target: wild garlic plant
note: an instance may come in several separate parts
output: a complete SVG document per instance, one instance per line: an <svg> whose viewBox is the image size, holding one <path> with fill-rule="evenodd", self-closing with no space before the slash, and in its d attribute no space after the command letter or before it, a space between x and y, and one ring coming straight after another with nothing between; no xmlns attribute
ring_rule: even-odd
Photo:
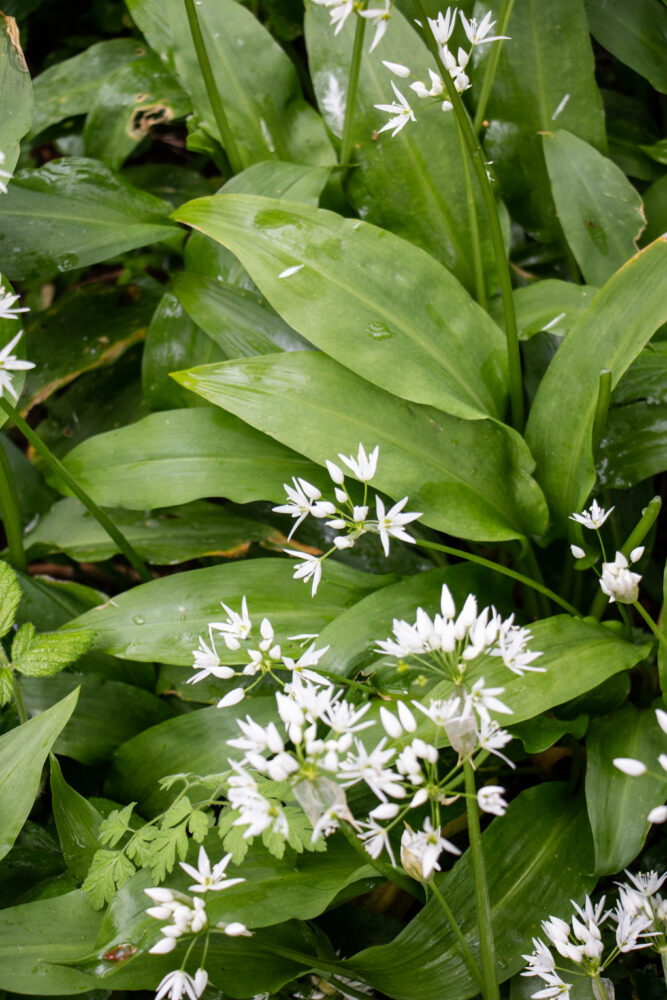
<svg viewBox="0 0 667 1000"><path fill-rule="evenodd" d="M533 937L534 952L523 956L528 964L522 976L540 978L546 986L531 994L532 1000L549 1000L569 997L576 983L583 978L589 978L596 1000L615 1000L614 986L603 974L620 954L651 948L661 955L665 967L667 956L667 903L659 893L667 875L654 872L632 874L626 870L627 882L618 884L618 899L614 909L605 909L606 895L594 904L587 895L582 906L571 900L574 912L568 920L554 916L542 921L542 928L547 941Z"/></svg>
<svg viewBox="0 0 667 1000"><path fill-rule="evenodd" d="M626 757L618 757L613 759L614 766L623 773L631 777L639 777L646 774L655 778L659 781L664 780L664 774L667 770L667 753L663 752L658 755L657 762L661 768L660 772L653 771L646 763L636 758ZM667 821L667 805L663 804L652 808L647 815L647 823L652 824L660 824ZM654 711L661 731L667 736L667 712L659 708Z"/></svg>

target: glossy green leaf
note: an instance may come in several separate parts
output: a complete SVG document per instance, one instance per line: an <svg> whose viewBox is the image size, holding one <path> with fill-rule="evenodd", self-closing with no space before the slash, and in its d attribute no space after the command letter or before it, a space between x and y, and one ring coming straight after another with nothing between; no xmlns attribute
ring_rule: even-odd
<svg viewBox="0 0 667 1000"><path fill-rule="evenodd" d="M564 336L595 295L598 289L590 286L578 285L555 279L545 279L513 290L513 295L519 339L528 340L539 332L546 331L555 336ZM501 328L505 325L501 299L495 298L489 304L489 313Z"/></svg>
<svg viewBox="0 0 667 1000"><path fill-rule="evenodd" d="M667 174L666 174L650 186L644 193L644 201L647 220L647 227L644 233L644 242L656 239L667 229Z"/></svg>
<svg viewBox="0 0 667 1000"><path fill-rule="evenodd" d="M50 678L47 683L39 679L22 677L19 681L27 715L36 715L35 723L46 714L53 702L75 689L80 688L78 702L67 728L58 738L54 746L54 752L67 756L84 764L98 764L109 759L116 747L147 727L155 725L171 716L172 711L165 702L139 687L107 679L98 675L66 672Z"/></svg>
<svg viewBox="0 0 667 1000"><path fill-rule="evenodd" d="M93 805L66 782L56 757L52 756L50 762L50 786L53 814L63 855L68 869L79 882L85 877L95 852L99 848L98 831L102 816Z"/></svg>
<svg viewBox="0 0 667 1000"><path fill-rule="evenodd" d="M17 161L19 153L19 142L29 130L33 112L33 94L29 71L21 47L18 27L14 18L0 12L0 92L3 96L2 107L0 111L0 150L4 155L4 161L0 165L0 170L10 175ZM0 173L0 180L6 184L8 178Z"/></svg>
<svg viewBox="0 0 667 1000"><path fill-rule="evenodd" d="M513 9L506 33L512 40L503 44L494 84L486 110L486 118L490 123L484 138L485 150L499 179L501 192L513 217L541 240L554 241L560 238L539 134L561 127L584 139L604 153L606 144L602 103L595 81L593 54L587 27L583 0L528 0ZM475 53L472 94L478 94L490 46L481 46ZM501 0L491 0L484 7L498 17Z"/></svg>
<svg viewBox="0 0 667 1000"><path fill-rule="evenodd" d="M471 293L475 289L464 171L454 115L443 114L438 104L417 103L416 120L395 136L377 132L388 119L374 106L394 100L391 85L392 78L409 98L408 81L396 80L383 64L383 60L408 65L419 79L428 79L428 66L435 68L432 57L406 17L393 6L390 27L381 44L371 53L365 43L358 88L352 137L352 156L356 166L346 179L346 193L362 218L421 247L446 266ZM333 134L340 137L342 132L356 19L351 18L335 36L330 26L330 11L310 4L305 17L306 41L314 88L322 114ZM489 290L494 288L494 264L486 218L477 183L473 179L473 189L480 226L481 248ZM438 8L434 8L431 16L436 17Z"/></svg>
<svg viewBox="0 0 667 1000"><path fill-rule="evenodd" d="M100 86L111 72L146 53L145 45L132 38L117 38L96 43L72 58L60 61L48 68L34 80L35 111L30 134L35 136L49 126L71 116L86 114L93 105Z"/></svg>
<svg viewBox="0 0 667 1000"><path fill-rule="evenodd" d="M625 373L612 394L612 414L614 406L644 400L650 404L667 403L667 341L654 338L640 353Z"/></svg>
<svg viewBox="0 0 667 1000"><path fill-rule="evenodd" d="M36 718L0 736L0 858L5 856L14 842L33 805L39 786L43 765L53 745L70 718L77 702L78 692L73 690L69 695Z"/></svg>
<svg viewBox="0 0 667 1000"><path fill-rule="evenodd" d="M142 381L144 396L149 407L154 410L170 409L181 406L201 406L201 401L195 395L184 390L169 377L170 373L186 365L211 363L226 358L225 354L211 338L203 332L187 314L176 297L171 292L165 292L155 312L148 330L142 358Z"/></svg>
<svg viewBox="0 0 667 1000"><path fill-rule="evenodd" d="M178 232L167 217L171 207L165 202L135 188L95 160L71 157L50 163L36 170L27 169L18 174L0 204L0 254L7 263L6 272L11 279L23 279L91 265L127 250L178 236Z"/></svg>
<svg viewBox="0 0 667 1000"><path fill-rule="evenodd" d="M643 401L614 408L610 412L596 461L599 485L617 488L626 489L667 469L667 402L655 404Z"/></svg>
<svg viewBox="0 0 667 1000"><path fill-rule="evenodd" d="M254 164L227 180L221 190L225 193L252 194L309 204L316 206L331 174L331 166L316 166L270 160Z"/></svg>
<svg viewBox="0 0 667 1000"><path fill-rule="evenodd" d="M659 240L638 254L610 279L577 321L557 353L539 387L527 424L526 440L538 463L536 475L546 494L557 529L564 532L569 514L582 508L595 482L591 438L601 369L611 370L613 387L659 326L667 319L667 303L661 290L667 271L667 240Z"/></svg>
<svg viewBox="0 0 667 1000"><path fill-rule="evenodd" d="M79 890L59 896L0 910L0 988L21 993L45 996L79 993L96 988L98 982L75 966L64 964L82 958L94 948L101 921L101 914L95 912ZM34 933L39 926L39 934Z"/></svg>
<svg viewBox="0 0 667 1000"><path fill-rule="evenodd" d="M511 805L506 815L493 821L483 835L499 980L504 981L526 964L521 955L530 951L531 936L540 933L540 921L550 913L556 914L569 910L571 898L579 898L595 884L590 872L593 863L589 829L582 801L572 797L569 787L555 782L525 790ZM368 949L346 961L349 976L357 977L398 1000L463 1000L478 993L437 900L433 897L391 944ZM440 888L473 952L478 952L476 917L469 850L445 876L436 876Z"/></svg>
<svg viewBox="0 0 667 1000"><path fill-rule="evenodd" d="M149 135L152 128L181 118L191 111L191 99L155 53L148 51L145 55L120 66L110 73L101 84L87 118L83 136L86 155L100 159L113 169L118 169L139 143Z"/></svg>
<svg viewBox="0 0 667 1000"><path fill-rule="evenodd" d="M609 51L618 59L649 80L653 87L662 93L667 93L667 69L664 45L667 38L667 9L657 0L585 0L590 29L597 42Z"/></svg>
<svg viewBox="0 0 667 1000"><path fill-rule="evenodd" d="M375 589L393 581L393 577L365 574L334 562L327 564L317 595L306 602L303 583L292 578L292 561L288 559L259 559L195 570L155 580L118 596L101 608L90 611L64 626L66 630L95 629L95 647L125 657L187 665L192 665L192 650L197 648L200 636L207 632L209 622L225 619L219 602L240 609L243 596L248 595L250 613L259 621L266 615L275 628L277 642L284 643L289 635L317 632L344 609ZM227 652L225 662L245 662L246 654L242 650Z"/></svg>
<svg viewBox="0 0 667 1000"><path fill-rule="evenodd" d="M65 463L80 484L103 506L119 506L139 510L184 503L205 497L223 497L241 503L262 499L278 500L284 497L283 483L290 482L293 474L324 485L325 478L310 462L248 426L233 416L208 407L189 410L174 410L152 415L134 425L91 438L68 454Z"/></svg>
<svg viewBox="0 0 667 1000"><path fill-rule="evenodd" d="M234 252L281 318L310 341L361 376L403 398L434 405L447 412L473 420L485 415L501 416L505 394L505 346L501 332L452 275L426 253L387 231L330 212L286 201L277 207L274 200L248 195L221 195L192 202L177 211L178 219L222 243Z"/></svg>
<svg viewBox="0 0 667 1000"><path fill-rule="evenodd" d="M333 162L333 152L327 138L323 123L302 97L295 67L279 45L249 11L233 0L216 0L215 4L201 5L197 12L217 87L244 166L266 159L292 160L298 163L325 164ZM155 51L166 54L169 67L174 70L191 98L196 111L208 133L220 140L192 40L184 6L180 0L129 0L127 8Z"/></svg>
<svg viewBox="0 0 667 1000"><path fill-rule="evenodd" d="M265 302L258 294L225 282L213 280L196 274L182 272L174 276L171 288L188 315L216 343L227 358L245 357L276 352L309 349L310 345L284 322Z"/></svg>
<svg viewBox="0 0 667 1000"><path fill-rule="evenodd" d="M205 556L221 556L234 557L243 554L253 542L269 543L273 546L287 543L285 536L273 527L228 513L224 507L203 502L149 512L135 512L118 509L107 512L112 519L143 558L153 564L170 565ZM57 503L24 538L25 549L34 557L56 551L63 551L78 561L95 562L108 559L119 550L93 516L75 498L67 498Z"/></svg>
<svg viewBox="0 0 667 1000"><path fill-rule="evenodd" d="M5 907L15 906L38 896L45 883L66 874L63 858L55 831L51 832L41 825L27 820L8 855L4 858L0 867L0 896Z"/></svg>
<svg viewBox="0 0 667 1000"><path fill-rule="evenodd" d="M412 510L422 511L424 523L459 536L474 539L507 539L543 530L546 515L539 491L530 476L532 460L520 438L495 421L464 421L430 408L408 403L368 383L320 352L298 352L241 360L176 374L177 381L322 465L340 453L356 453L360 441L368 448L380 445L380 459L374 483L397 500L408 493Z"/></svg>
<svg viewBox="0 0 667 1000"><path fill-rule="evenodd" d="M555 205L567 241L587 282L600 287L638 250L637 241L645 225L641 197L618 166L583 140L564 130L543 135L543 147Z"/></svg>
<svg viewBox="0 0 667 1000"><path fill-rule="evenodd" d="M48 398L84 372L113 363L126 350L144 338L154 310L159 300L159 287L155 281L142 279L138 282L121 287L99 283L74 289L58 298L49 309L26 316L26 350L35 367L28 375L25 398L21 402L21 413Z"/></svg>
<svg viewBox="0 0 667 1000"><path fill-rule="evenodd" d="M652 710L639 710L629 704L611 715L592 720L587 741L586 799L595 845L595 872L598 876L619 871L629 865L640 851L650 828L647 818L650 809L663 804L667 795L667 778L657 761L658 755L664 753L665 737ZM657 776L649 774L633 777L624 774L613 765L613 759L621 757L639 759Z"/></svg>

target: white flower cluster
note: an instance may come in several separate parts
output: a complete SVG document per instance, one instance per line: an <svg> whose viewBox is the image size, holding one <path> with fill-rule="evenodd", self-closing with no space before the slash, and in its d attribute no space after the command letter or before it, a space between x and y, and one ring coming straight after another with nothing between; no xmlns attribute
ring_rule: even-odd
<svg viewBox="0 0 667 1000"><path fill-rule="evenodd" d="M367 500L368 484L376 474L379 452L377 445L368 455L361 443L356 457L339 454L339 459L365 487L362 505L355 505L345 485L345 476L339 465L327 460L326 465L334 486L335 503L322 497L321 490L302 478L293 477L293 486L284 483L288 503L272 508L275 512L288 514L296 520L287 539L290 539L298 527L309 515L326 521L327 526L342 533L334 538L333 547L321 557L287 549L286 553L301 560L295 567L294 579L312 580L312 596L316 593L321 578L323 561L335 551L352 548L360 537L369 532L379 534L385 555L389 555L391 537L410 542L415 541L405 530L405 526L420 517L422 513L405 513L403 509L408 500L407 496L387 510L381 497L375 496L376 518L370 518Z"/></svg>
<svg viewBox="0 0 667 1000"><path fill-rule="evenodd" d="M217 707L224 708L237 704L267 675L275 676L275 670L287 670L324 683L323 677L311 670L328 650L328 645L317 650L314 641L297 660L282 654L280 645L276 643L274 630L268 618L264 617L260 623L258 639L252 635L253 626L248 611L247 601L244 594L240 613L234 611L223 602L221 604L228 617L225 621L209 623L208 643L200 635L198 649L193 650L195 674L188 679L188 683L196 683L211 676L223 680L229 680L235 677L257 677L256 681L245 688L240 686L231 690L217 703ZM243 646L248 656L248 663L239 670L224 664L216 647L213 632L220 634L228 650L237 651ZM287 638L291 641L305 641L316 639L317 635L295 635Z"/></svg>
<svg viewBox="0 0 667 1000"><path fill-rule="evenodd" d="M330 24L335 27L334 34L337 35L342 29L349 15L354 11L361 17L376 22L376 31L369 52L374 50L386 32L391 14L391 0L384 0L384 6L379 8L364 9L358 0L313 0L316 5L326 7L330 13Z"/></svg>
<svg viewBox="0 0 667 1000"><path fill-rule="evenodd" d="M571 900L574 912L569 923L553 915L541 924L549 945L539 938L533 938L534 952L523 957L528 964L522 976L539 977L547 986L532 994L533 1000L549 1000L560 997L569 997L574 984L563 979L560 973L588 976L598 980L600 975L619 954L652 946L658 949L664 944L667 915L667 903L658 895L658 891L667 877L667 873L660 876L653 872L635 875L627 872L630 883L619 884L619 899L615 909L605 911L605 896L594 906L588 896L582 907ZM602 935L608 922L614 925L615 944L606 954ZM576 968L572 969L558 967L552 949Z"/></svg>
<svg viewBox="0 0 667 1000"><path fill-rule="evenodd" d="M466 71L474 48L480 45L502 40L508 37L489 35L495 25L490 10L479 23L475 18L469 19L455 7L449 7L445 13L439 12L436 19L428 19L429 27L438 46L440 57L450 76L458 93L462 93L470 87L470 81ZM380 104L374 106L391 116L389 120L377 133L391 129L393 137L410 121L417 121L414 112L406 98L392 81L392 87L397 100L388 105ZM440 74L429 68L429 83L418 80L408 85L418 98L430 101L440 101L447 90ZM456 25L458 13L469 44L469 50L459 47L455 56L448 46ZM401 79L413 76L410 68L402 64L383 61L383 65ZM453 105L446 96L441 105L443 112L452 111Z"/></svg>
<svg viewBox="0 0 667 1000"><path fill-rule="evenodd" d="M618 757L614 759L613 763L616 768L631 777L637 777L648 773L659 780L664 780L664 775L650 771L645 763L635 758ZM648 814L647 819L648 823L664 823L667 819L667 805L663 804L652 809ZM658 723L663 733L667 734L667 712L661 709L656 709L656 715ZM663 772L667 772L667 754L663 753L658 756L657 760Z"/></svg>
<svg viewBox="0 0 667 1000"><path fill-rule="evenodd" d="M18 358L12 352L18 343L23 333L22 328L11 341L0 350L0 397L6 389L15 399L19 398L13 385L11 372L28 370L34 367L33 363ZM20 313L30 311L25 307L20 307L14 304L18 301L19 295L9 293L0 284L0 320L18 320ZM0 182L0 189L4 188Z"/></svg>
<svg viewBox="0 0 667 1000"><path fill-rule="evenodd" d="M4 171L0 169L0 193L7 194L7 187L5 181L11 180L12 174L8 172ZM4 153L0 150L0 167L4 164L6 158Z"/></svg>
<svg viewBox="0 0 667 1000"><path fill-rule="evenodd" d="M152 954L165 955L175 950L179 938L188 935L197 935L208 927L210 932L224 934L229 937L252 936L241 922L221 923L209 928L205 899L201 895L211 892L219 892L246 880L242 878L225 878L227 865L231 859L231 854L227 854L220 862L212 866L203 845L199 851L197 868L181 861L180 866L195 882L188 888L199 895L191 897L184 893L164 887L155 887L143 890L156 905L147 908L146 913L154 919L168 922L159 929L163 937L148 951ZM182 969L169 972L158 985L156 1000L167 997L171 1000L179 1000L184 994L191 1000L198 1000L206 988L209 975L200 967L193 978Z"/></svg>
<svg viewBox="0 0 667 1000"><path fill-rule="evenodd" d="M602 571L598 573L600 586L603 593L609 597L609 603L634 604L638 599L639 592L638 585L642 578L640 574L632 572L629 567L641 559L644 552L644 546L635 547L629 554L629 559L621 552L617 550L614 561L607 561L602 540L598 536L603 556ZM594 499L590 508L570 515L570 519L590 530L599 531L614 509L614 506L605 511ZM574 544L570 546L572 554L576 559L582 559L587 555L586 550Z"/></svg>

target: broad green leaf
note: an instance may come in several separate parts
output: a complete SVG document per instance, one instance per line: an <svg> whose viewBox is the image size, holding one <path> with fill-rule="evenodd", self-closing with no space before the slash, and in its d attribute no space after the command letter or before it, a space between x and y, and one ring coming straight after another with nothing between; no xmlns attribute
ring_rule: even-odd
<svg viewBox="0 0 667 1000"><path fill-rule="evenodd" d="M21 589L15 572L7 562L0 562L0 637L4 636L12 626L18 605L21 599Z"/></svg>
<svg viewBox="0 0 667 1000"><path fill-rule="evenodd" d="M12 849L0 868L0 897L4 903L3 908L17 905L35 897L45 883L66 874L62 854L55 831L50 830L39 824L27 820Z"/></svg>
<svg viewBox="0 0 667 1000"><path fill-rule="evenodd" d="M67 966L67 962L76 962L94 949L102 915L96 913L80 890L65 894L0 910L0 988L40 996L75 994L94 989L99 983L95 978L81 971L77 965Z"/></svg>
<svg viewBox="0 0 667 1000"><path fill-rule="evenodd" d="M254 164L227 180L221 190L225 193L252 194L304 203L316 206L331 174L331 166L316 166L270 160Z"/></svg>
<svg viewBox="0 0 667 1000"><path fill-rule="evenodd" d="M285 643L289 635L317 632L344 609L368 593L393 581L394 577L366 574L334 562L327 564L316 597L307 601L303 583L292 578L292 561L288 559L259 559L200 569L161 578L119 595L102 607L94 609L64 626L64 630L95 629L95 648L124 657L186 665L193 664L192 650L197 648L200 636L207 632L209 622L225 619L220 602L239 610L244 594L248 597L250 615L258 622L267 616L275 628L276 642ZM242 651L226 651L225 662L246 662L247 655ZM292 650L299 648L292 642Z"/></svg>
<svg viewBox="0 0 667 1000"><path fill-rule="evenodd" d="M89 765L99 764L109 759L117 747L147 727L155 725L169 718L174 713L166 702L138 687L92 674L65 672L50 678L47 683L37 678L20 678L20 686L27 714L37 716L32 722L42 718L53 702L75 689L79 689L78 702L67 728L58 738L54 747L55 752Z"/></svg>
<svg viewBox="0 0 667 1000"><path fill-rule="evenodd" d="M77 55L49 67L33 81L35 108L30 135L35 136L49 126L71 116L86 114L93 105L100 86L112 71L145 54L146 47L132 38L117 38L96 43Z"/></svg>
<svg viewBox="0 0 667 1000"><path fill-rule="evenodd" d="M284 497L283 485L295 474L323 486L327 477L317 472L312 463L248 426L233 416L208 407L188 410L174 410L152 415L134 425L91 438L71 451L64 462L69 470L100 505L142 510L184 503L205 497L225 497L239 504L262 499L278 500Z"/></svg>
<svg viewBox="0 0 667 1000"><path fill-rule="evenodd" d="M98 831L102 816L93 805L66 782L56 757L51 756L50 765L50 786L53 814L65 862L69 871L80 881L85 877L95 852L99 848Z"/></svg>
<svg viewBox="0 0 667 1000"><path fill-rule="evenodd" d="M499 981L504 981L526 964L521 954L531 951L531 936L540 933L540 922L546 915L570 911L570 898L579 899L595 883L590 873L593 862L589 828L583 803L564 784L550 783L526 790L511 805L506 815L494 820L483 835ZM399 1000L463 1000L477 995L478 990L461 956L460 949L435 897L431 899L391 944L367 949L345 961L346 973ZM471 859L468 850L446 875L435 875L440 888L474 954L479 952Z"/></svg>
<svg viewBox="0 0 667 1000"><path fill-rule="evenodd" d="M556 133L543 134L543 147L555 205L567 241L587 282L600 287L638 250L637 240L645 226L641 197L618 166L583 140L560 128Z"/></svg>
<svg viewBox="0 0 667 1000"><path fill-rule="evenodd" d="M136 187L169 202L175 209L187 200L207 195L216 187L215 179L205 177L194 168L166 162L140 162L124 167L122 172L124 177Z"/></svg>
<svg viewBox="0 0 667 1000"><path fill-rule="evenodd" d="M595 81L593 53L588 33L583 0L527 0L514 8L506 32L512 39L503 43L497 71L485 116L490 122L484 138L485 150L499 179L501 192L513 217L523 226L543 241L557 241L560 236L539 134L561 127L584 139L604 153L606 144L602 103ZM472 94L479 94L485 66L490 54L490 46L482 46L475 51ZM497 17L501 0L489 0L483 7Z"/></svg>
<svg viewBox="0 0 667 1000"><path fill-rule="evenodd" d="M201 401L193 394L184 390L169 377L170 373L185 365L204 364L224 359L226 355L209 336L204 333L187 314L176 297L171 292L165 292L155 312L148 330L142 358L142 383L144 396L147 404L152 410L160 410L183 406L190 407L201 405Z"/></svg>
<svg viewBox="0 0 667 1000"><path fill-rule="evenodd" d="M266 303L260 295L234 285L187 272L181 272L172 279L171 289L192 320L216 343L227 358L245 357L276 352L309 349L310 345L284 322Z"/></svg>
<svg viewBox="0 0 667 1000"><path fill-rule="evenodd" d="M49 309L26 316L26 351L36 367L28 374L25 399L20 403L23 414L33 406L44 401L84 372L112 363L130 347L144 338L154 310L159 300L159 287L156 282L142 280L122 287L101 283L77 288L59 297Z"/></svg>
<svg viewBox="0 0 667 1000"><path fill-rule="evenodd" d="M653 145L660 137L655 131L655 122L648 104L645 100L615 91L601 89L605 110L605 115L608 137L609 155L628 176L650 182L658 179L662 172L654 160L644 151L643 147Z"/></svg>
<svg viewBox="0 0 667 1000"><path fill-rule="evenodd" d="M560 532L565 531L569 514L582 509L595 481L591 437L598 394L600 370L605 369L612 371L612 387L616 385L625 371L661 324L667 320L667 303L661 289L667 272L667 240L659 240L635 256L607 282L572 328L550 365L536 395L527 425L526 440L537 461L536 476L546 494L555 524Z"/></svg>
<svg viewBox="0 0 667 1000"><path fill-rule="evenodd" d="M189 203L175 213L179 219L230 248L282 318L317 347L373 383L405 399L437 406L445 412L475 420L486 415L502 416L506 359L504 339L494 323L444 267L420 249L384 230L322 210L299 204L247 195L221 195Z"/></svg>
<svg viewBox="0 0 667 1000"><path fill-rule="evenodd" d="M46 165L36 170L27 169L19 172L0 204L0 254L7 263L6 272L12 280L47 275L93 264L125 251L154 242L172 239L180 235L168 218L171 205L135 188L97 161L81 158L70 157Z"/></svg>
<svg viewBox="0 0 667 1000"><path fill-rule="evenodd" d="M149 512L114 510L108 512L112 519L143 558L148 562L160 565L170 565L205 556L219 556L236 557L243 554L254 541L274 547L286 544L286 537L274 527L228 513L224 507L203 502ZM93 516L75 498L67 498L58 502L24 538L25 549L34 557L56 551L63 551L78 561L95 562L108 559L119 550Z"/></svg>
<svg viewBox="0 0 667 1000"><path fill-rule="evenodd" d="M78 692L74 690L62 700L38 716L0 736L0 858L5 856L12 846L32 807L38 790L43 765L55 741L67 723L77 703Z"/></svg>
<svg viewBox="0 0 667 1000"><path fill-rule="evenodd" d="M667 341L654 338L640 353L625 373L612 394L612 409L620 404L636 402L643 399L650 404L667 403Z"/></svg>
<svg viewBox="0 0 667 1000"><path fill-rule="evenodd" d="M665 735L660 728L653 710L639 710L629 704L611 715L592 720L587 739L586 801L595 844L595 873L599 876L616 872L628 866L640 851L650 828L646 818L651 809L664 803L667 796L667 778L656 758L665 751ZM613 765L613 759L618 757L633 758L642 761L656 776L650 774L634 777L624 774Z"/></svg>
<svg viewBox="0 0 667 1000"><path fill-rule="evenodd" d="M374 106L394 100L391 85L392 79L409 98L408 81L396 80L383 64L384 60L408 65L419 79L428 79L428 67L436 68L431 55L410 22L393 5L390 27L381 44L371 54L364 45L354 116L352 155L356 167L346 177L346 193L362 218L421 247L446 266L471 293L475 287L464 169L455 116L442 113L440 105L418 102L416 120L394 137L378 131L388 119ZM335 35L330 26L330 11L310 4L306 12L305 29L310 68L318 104L330 130L339 138L342 134L356 18L349 18L342 30ZM480 227L481 251L489 290L495 289L495 265L478 184L473 180L473 190ZM436 17L438 8L434 8L431 16Z"/></svg>
<svg viewBox="0 0 667 1000"><path fill-rule="evenodd" d="M0 165L0 170L7 174L11 174L17 161L19 153L19 142L29 130L33 112L33 94L29 71L21 47L18 27L14 18L0 12L0 93L3 97L0 113L0 151L4 156L4 161ZM6 185L7 177L0 173L0 181Z"/></svg>
<svg viewBox="0 0 667 1000"><path fill-rule="evenodd" d="M578 285L555 279L544 279L514 290L513 295L519 338L526 341L539 332L545 331L556 336L564 336L595 295L598 289L590 286ZM505 325L501 299L495 298L489 304L489 313L501 328Z"/></svg>
<svg viewBox="0 0 667 1000"><path fill-rule="evenodd" d="M17 490L21 520L24 530L37 517L43 515L57 498L57 494L47 486L43 477L19 446L10 439L4 435L0 435L0 445L4 450L7 456Z"/></svg>
<svg viewBox="0 0 667 1000"><path fill-rule="evenodd" d="M581 740L584 736L588 727L589 717L585 714L581 714L570 720L563 720L550 715L544 714L512 726L512 735L520 739L527 754L535 754L540 753L552 746L566 734L572 734L575 738Z"/></svg>
<svg viewBox="0 0 667 1000"><path fill-rule="evenodd" d="M657 0L585 0L590 29L597 42L609 51L618 59L649 80L653 87L662 93L667 93L667 66L665 60L665 41L667 37L667 9Z"/></svg>
<svg viewBox="0 0 667 1000"><path fill-rule="evenodd" d="M321 465L341 453L356 453L360 441L368 448L380 445L380 461L373 483L396 499L409 495L409 510L423 511L423 523L461 537L481 540L508 539L543 530L546 515L540 493L530 476L533 461L521 439L498 422L460 420L432 408L408 403L368 383L320 352L306 351L259 357L213 365L174 375L179 382Z"/></svg>
<svg viewBox="0 0 667 1000"><path fill-rule="evenodd" d="M642 401L614 408L610 411L597 458L598 482L606 487L626 489L667 469L667 402L655 404Z"/></svg>
<svg viewBox="0 0 667 1000"><path fill-rule="evenodd" d="M644 242L656 239L667 229L667 173L648 188L644 194L644 201L647 220L647 227L644 233Z"/></svg>
<svg viewBox="0 0 667 1000"><path fill-rule="evenodd" d="M267 158L289 160L299 163L328 164L333 161L333 153L323 123L302 97L296 70L290 59L271 36L247 10L233 0L218 0L213 4L199 6L197 12L215 79L244 167ZM195 110L207 132L221 141L193 44L184 5L178 0L129 0L128 7L133 18L156 52L164 52L169 66L176 73L192 100Z"/></svg>
<svg viewBox="0 0 667 1000"><path fill-rule="evenodd" d="M116 68L101 84L87 118L83 134L85 155L100 159L113 169L118 169L139 143L149 135L152 128L184 117L192 108L190 98L155 53L148 51L145 55Z"/></svg>

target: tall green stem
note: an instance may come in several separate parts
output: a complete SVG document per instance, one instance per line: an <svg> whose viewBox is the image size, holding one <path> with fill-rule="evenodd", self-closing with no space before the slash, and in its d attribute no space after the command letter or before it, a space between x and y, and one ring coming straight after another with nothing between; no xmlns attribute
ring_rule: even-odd
<svg viewBox="0 0 667 1000"><path fill-rule="evenodd" d="M9 550L10 560L15 567L22 571L26 571L26 559L23 544L23 537L20 517L18 497L13 474L3 443L0 441L0 506Z"/></svg>
<svg viewBox="0 0 667 1000"><path fill-rule="evenodd" d="M357 15L352 55L349 74L345 110L345 114L340 153L340 163L343 168L348 168L352 146L352 137L355 113L356 111L358 86L363 49L363 44L366 26L366 18ZM361 9L365 9L367 5L367 0L363 1Z"/></svg>
<svg viewBox="0 0 667 1000"><path fill-rule="evenodd" d="M466 804L475 893L477 918L484 985L484 1000L500 1000L500 996L496 970L491 912L481 834L474 771L470 761L463 761L466 796Z"/></svg>
<svg viewBox="0 0 667 1000"><path fill-rule="evenodd" d="M501 52L502 43L498 42L491 45L491 52L488 58L486 66L474 120L474 131L479 133L483 125L488 101L494 81ZM505 34L515 0L502 0L501 6L495 31L500 36Z"/></svg>
<svg viewBox="0 0 667 1000"><path fill-rule="evenodd" d="M422 0L414 0L416 10L423 24L425 41L440 67L441 76L468 149L479 184L487 212L490 232L497 268L503 306L509 370L509 385L512 423L515 429L522 433L524 424L524 412L522 378L517 325L513 299L510 271L494 194L486 170L485 155L454 82L441 57L439 47L428 26L427 14Z"/></svg>
<svg viewBox="0 0 667 1000"><path fill-rule="evenodd" d="M199 65L221 139L233 173L239 173L245 168L237 146L235 138L229 124L221 98L215 81L196 10L194 0L184 0L189 26Z"/></svg>
<svg viewBox="0 0 667 1000"><path fill-rule="evenodd" d="M662 644L667 650L667 637L658 627L651 617L645 610L639 602L634 602L633 605L660 644Z"/></svg>
<svg viewBox="0 0 667 1000"><path fill-rule="evenodd" d="M74 495L81 501L123 553L145 583L151 581L152 577L145 564L134 548L105 512L101 510L77 482L62 463L5 398L0 395L0 406L10 418L39 455L46 461L54 474L64 481Z"/></svg>
<svg viewBox="0 0 667 1000"><path fill-rule="evenodd" d="M580 613L574 606L542 584L526 576L500 564L465 551L428 540L417 539L416 544L421 547L443 552L483 566L493 571L511 578L522 584L535 590L542 594L571 614L578 617Z"/></svg>
<svg viewBox="0 0 667 1000"><path fill-rule="evenodd" d="M480 991L484 991L485 984L477 964L475 957L469 947L456 921L454 914L436 885L433 879L427 884L437 899L450 926L457 939L467 966Z"/></svg>
<svg viewBox="0 0 667 1000"><path fill-rule="evenodd" d="M469 166L467 147L459 124L457 119L457 132L461 153L470 234L475 285L475 294L478 302L485 310L487 306L486 286L484 273L480 239L478 218Z"/></svg>

